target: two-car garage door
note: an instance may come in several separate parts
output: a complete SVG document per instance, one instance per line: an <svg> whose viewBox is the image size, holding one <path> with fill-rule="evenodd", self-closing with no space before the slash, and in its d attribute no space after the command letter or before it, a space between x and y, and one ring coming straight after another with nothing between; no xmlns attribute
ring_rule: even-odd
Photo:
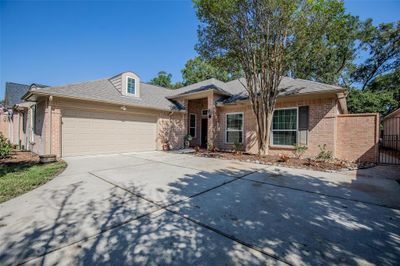
<svg viewBox="0 0 400 266"><path fill-rule="evenodd" d="M140 151L156 150L156 116L140 114L131 114L123 112L105 112L93 110L64 109L62 120L62 156L69 156L111 153L118 153Z"/></svg>

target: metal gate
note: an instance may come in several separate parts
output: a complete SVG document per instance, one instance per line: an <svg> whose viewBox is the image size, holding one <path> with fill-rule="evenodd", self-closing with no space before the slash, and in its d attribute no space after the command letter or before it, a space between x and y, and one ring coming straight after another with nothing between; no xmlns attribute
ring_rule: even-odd
<svg viewBox="0 0 400 266"><path fill-rule="evenodd" d="M393 118L384 119L383 124L383 132L381 135L379 146L379 162L383 164L400 164L400 117L391 117Z"/></svg>

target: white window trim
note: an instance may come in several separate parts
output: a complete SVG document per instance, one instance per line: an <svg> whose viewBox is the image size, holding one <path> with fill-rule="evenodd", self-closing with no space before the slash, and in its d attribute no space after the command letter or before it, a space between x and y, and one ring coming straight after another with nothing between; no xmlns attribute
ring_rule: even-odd
<svg viewBox="0 0 400 266"><path fill-rule="evenodd" d="M32 107L30 109L31 113L30 118L31 137L31 142L34 142L35 138L35 133L36 121L33 120L36 120L36 115L35 108L36 110L36 105L32 105Z"/></svg>
<svg viewBox="0 0 400 266"><path fill-rule="evenodd" d="M190 130L193 128L194 128L194 132L195 132L194 136L190 136L193 138L196 138L197 136L197 118L196 114L192 113L190 113L189 116L189 133L190 135ZM191 118L192 114L195 118L195 125L194 127L191 127L190 122L191 124Z"/></svg>
<svg viewBox="0 0 400 266"><path fill-rule="evenodd" d="M294 145L275 144L273 142L273 137L274 131L286 131L290 132L291 131L295 131L296 133L296 143L298 143L298 138L299 138L298 134L299 122L299 108L298 106L296 107L278 108L274 109L274 112L272 118L273 119L274 114L276 110L285 110L296 109L296 129L280 129L274 130L273 127L272 121L271 126L271 131L270 146L275 147L294 147Z"/></svg>
<svg viewBox="0 0 400 266"><path fill-rule="evenodd" d="M227 130L228 123L227 125L228 118L228 115L242 114L242 130L228 130L231 131L242 131L242 141L239 143L242 144L244 143L244 131L245 125L244 112L230 112L225 114L225 130L224 135L225 133L224 140L225 144L234 144L234 142L228 142L227 137L228 128Z"/></svg>
<svg viewBox="0 0 400 266"><path fill-rule="evenodd" d="M128 95L137 96L137 81L134 77L128 76L126 78L126 94ZM135 88L135 92L134 94L129 92L128 89L128 81L129 79L133 79L134 80Z"/></svg>

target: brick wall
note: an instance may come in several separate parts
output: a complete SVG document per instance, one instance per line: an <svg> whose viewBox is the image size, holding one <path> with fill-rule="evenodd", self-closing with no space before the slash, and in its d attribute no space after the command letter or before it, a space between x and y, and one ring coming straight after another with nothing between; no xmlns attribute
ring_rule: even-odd
<svg viewBox="0 0 400 266"><path fill-rule="evenodd" d="M378 158L379 124L379 114L343 114L337 116L337 150L336 157L342 159L353 161L363 161L376 162Z"/></svg>
<svg viewBox="0 0 400 266"><path fill-rule="evenodd" d="M337 102L334 97L327 97L323 98L299 99L294 98L292 99L286 98L277 102L276 108L285 108L303 106L309 106L309 121L308 144L308 149L305 156L315 156L320 152L318 145L326 144L328 150L332 151L334 155L336 151L335 139L336 129L336 116L338 111ZM218 107L218 118L217 131L216 146L221 149L226 150L230 150L234 148L233 145L225 143L226 114L230 112L244 112L244 141L243 145L246 151L252 153L258 153L256 135L256 122L255 117L249 104L244 104L242 105L237 105ZM270 154L277 154L282 153L292 155L294 150L295 149L289 147L275 146L270 145Z"/></svg>
<svg viewBox="0 0 400 266"><path fill-rule="evenodd" d="M158 119L158 124L157 129L158 127L157 138L157 149L162 151L162 139L167 138L169 142L171 149L180 149L184 147L184 136L186 136L185 117L184 113L175 113L171 115L165 112L161 112Z"/></svg>

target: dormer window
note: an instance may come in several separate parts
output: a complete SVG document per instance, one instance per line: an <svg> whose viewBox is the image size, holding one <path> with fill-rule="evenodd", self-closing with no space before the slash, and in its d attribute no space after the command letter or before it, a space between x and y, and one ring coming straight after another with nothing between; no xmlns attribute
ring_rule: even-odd
<svg viewBox="0 0 400 266"><path fill-rule="evenodd" d="M128 94L132 94L135 95L136 93L136 88L135 79L130 77L127 77L127 92Z"/></svg>

